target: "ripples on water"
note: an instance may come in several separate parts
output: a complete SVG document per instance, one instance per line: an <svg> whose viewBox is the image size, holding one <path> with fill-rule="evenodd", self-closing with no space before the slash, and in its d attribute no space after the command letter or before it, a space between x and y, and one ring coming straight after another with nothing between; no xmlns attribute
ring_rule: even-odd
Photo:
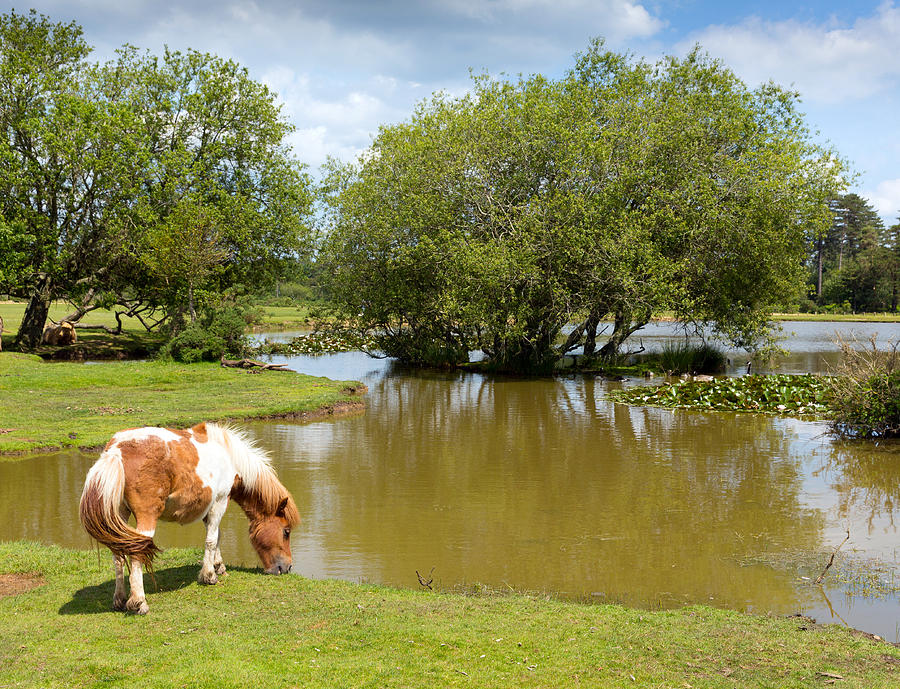
<svg viewBox="0 0 900 689"><path fill-rule="evenodd" d="M845 622L897 641L900 606L896 597L857 596L830 576L823 591L801 577L815 578L849 526L852 540L843 548L856 560L872 557L897 566L898 546L893 510L900 496L900 453L898 447L837 443L825 434L824 424L754 415L709 414L614 405L605 398L613 384L581 376L524 380L468 374L415 372L356 352L328 356L283 358L301 373L362 381L370 386L364 415L312 423L258 422L246 426L273 455L278 471L300 506L304 522L294 535L295 570L307 575L417 587L416 572L434 571L435 583L446 588L469 584L555 592L569 597L659 607L699 602L779 615L801 611L827 622ZM94 457L76 452L0 464L0 538L28 538L84 548L89 543L77 523L76 508L84 475ZM768 370L793 372L820 371L834 356L833 323L786 324L793 354ZM222 548L227 563L255 564L244 517L232 506L223 525ZM157 541L163 546L203 544L203 528L163 526ZM900 335L898 325L848 324L841 331L877 332L882 340ZM655 326L643 336L648 350L673 337L671 326ZM741 370L747 359L733 352L732 370Z"/></svg>

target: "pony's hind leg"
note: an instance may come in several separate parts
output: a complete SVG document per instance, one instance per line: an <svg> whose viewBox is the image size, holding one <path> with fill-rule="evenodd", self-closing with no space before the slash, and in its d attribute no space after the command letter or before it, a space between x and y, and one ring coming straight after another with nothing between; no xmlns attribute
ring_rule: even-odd
<svg viewBox="0 0 900 689"><path fill-rule="evenodd" d="M146 601L144 590L142 566L141 562L134 558L130 558L130 573L129 577L130 589L130 595L125 605L126 610L135 614L144 615L149 612L149 607Z"/></svg>
<svg viewBox="0 0 900 689"><path fill-rule="evenodd" d="M126 603L126 610L141 615L146 615L149 611L149 607L146 601L143 580L143 566L141 562L133 556L129 558L130 566L129 582L130 586L130 595ZM152 538L155 532L155 528L141 528L140 520L137 531Z"/></svg>
<svg viewBox="0 0 900 689"><path fill-rule="evenodd" d="M124 558L113 553L113 560L115 572L115 589L113 603L114 610L123 611L126 609L126 600L124 578Z"/></svg>

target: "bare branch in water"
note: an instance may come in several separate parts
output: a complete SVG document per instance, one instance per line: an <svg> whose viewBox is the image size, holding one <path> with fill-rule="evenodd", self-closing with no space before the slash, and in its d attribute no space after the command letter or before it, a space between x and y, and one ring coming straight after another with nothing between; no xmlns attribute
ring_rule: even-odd
<svg viewBox="0 0 900 689"><path fill-rule="evenodd" d="M819 585L823 580L825 575L828 570L833 564L835 556L842 546L848 541L850 537L850 532L847 528L847 534L845 538L834 550L830 557L829 561L822 572L817 578L814 583Z"/></svg>

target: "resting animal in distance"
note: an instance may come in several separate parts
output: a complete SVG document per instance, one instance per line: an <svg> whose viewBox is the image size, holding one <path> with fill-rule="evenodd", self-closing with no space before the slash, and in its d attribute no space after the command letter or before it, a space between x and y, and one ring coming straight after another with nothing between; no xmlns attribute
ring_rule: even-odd
<svg viewBox="0 0 900 689"><path fill-rule="evenodd" d="M266 453L257 447L240 431L211 423L202 423L186 430L143 428L120 431L113 436L87 475L80 503L80 519L88 534L112 551L116 578L113 608L141 614L149 612L143 586L143 569L151 567L154 556L160 551L152 540L159 519L185 524L202 519L207 527L203 563L197 580L204 584L215 584L225 571L219 547L219 524L231 498L241 507L250 521L250 539L268 574L287 573L291 568L290 532L299 522L299 514L291 496L277 478ZM125 598L124 569L126 556L130 562L130 597ZM130 527L127 519L134 514L137 528Z"/></svg>
<svg viewBox="0 0 900 689"><path fill-rule="evenodd" d="M64 321L56 325L50 325L45 328L42 334L41 344L56 346L65 346L77 343L77 335L74 327L71 322Z"/></svg>

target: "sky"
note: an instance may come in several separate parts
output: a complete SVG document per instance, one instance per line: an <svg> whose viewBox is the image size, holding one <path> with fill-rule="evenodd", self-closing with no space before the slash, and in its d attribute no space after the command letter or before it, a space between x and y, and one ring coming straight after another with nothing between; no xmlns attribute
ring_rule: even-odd
<svg viewBox="0 0 900 689"><path fill-rule="evenodd" d="M366 149L380 125L407 120L416 104L434 92L464 93L471 73L562 75L572 64L572 55L585 49L592 37L603 36L609 48L654 61L665 55L683 55L696 44L726 64L751 86L770 80L800 92L806 121L821 143L833 146L857 174L850 189L868 199L887 225L896 223L900 214L900 4L893 2L791 2L763 0L747 3L716 0L402 0L184 0L32 0L29 5L7 5L4 11L35 9L57 21L77 21L98 60L107 60L125 42L158 54L164 49L196 49L236 60L280 95L284 114L297 127L290 141L298 158L316 170L328 155L349 161Z"/></svg>

